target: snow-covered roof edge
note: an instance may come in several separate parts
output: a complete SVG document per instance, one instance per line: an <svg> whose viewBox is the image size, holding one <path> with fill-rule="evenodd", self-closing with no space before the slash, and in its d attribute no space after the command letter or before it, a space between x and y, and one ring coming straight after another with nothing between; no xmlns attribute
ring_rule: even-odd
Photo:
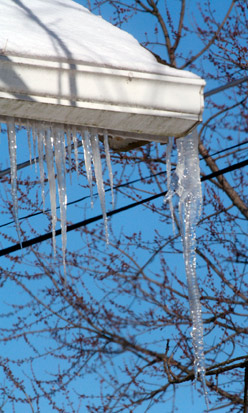
<svg viewBox="0 0 248 413"><path fill-rule="evenodd" d="M153 54L140 45L132 35L114 26L102 18L91 13L87 9L71 0L27 0L23 1L9 0L1 0L0 28L1 26L0 52L7 56L19 56L56 61L76 62L104 67L121 69L179 77L192 78L200 78L196 75L187 71L183 71L158 63Z"/></svg>

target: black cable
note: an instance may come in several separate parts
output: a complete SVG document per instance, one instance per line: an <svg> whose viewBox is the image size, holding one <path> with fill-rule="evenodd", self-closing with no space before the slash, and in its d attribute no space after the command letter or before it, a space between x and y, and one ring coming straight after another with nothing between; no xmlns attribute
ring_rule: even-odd
<svg viewBox="0 0 248 413"><path fill-rule="evenodd" d="M0 257L30 246L52 238L52 232L50 232L23 242L22 243L22 247L19 243L7 248L0 250ZM107 215L108 217L112 216L116 214L154 200L162 196L166 195L167 191L157 194L153 195L149 197L136 202L117 209L108 212ZM202 182L224 174L243 167L248 165L248 160L243 161L212 173L201 178ZM102 214L71 225L67 225L67 232L69 232L76 229L87 225L102 219ZM55 230L55 236L61 235L61 229Z"/></svg>
<svg viewBox="0 0 248 413"><path fill-rule="evenodd" d="M50 232L23 242L22 243L22 247L19 243L7 248L0 250L0 257L11 253L27 247L41 242L52 238L52 232ZM154 195L136 202L114 210L108 212L106 217L108 217L135 207L140 205L146 202L149 202L158 198L165 195L168 191L164 191L164 192ZM67 226L67 232L69 232L83 226L90 224L99 220L103 218L102 214L96 216L77 223L73 224ZM55 230L55 236L61 235L61 229Z"/></svg>
<svg viewBox="0 0 248 413"><path fill-rule="evenodd" d="M204 98L211 96L225 90L243 83L246 82L248 82L248 76L245 76L245 77L235 80L224 85L213 89L204 93Z"/></svg>
<svg viewBox="0 0 248 413"><path fill-rule="evenodd" d="M209 154L205 156L200 158L200 160L204 160L210 157L212 157L216 155L218 155L222 153L227 151L228 150L234 149L238 147L242 146L248 143L248 140L245 141L240 143L229 147L222 150L218 151L213 154Z"/></svg>
<svg viewBox="0 0 248 413"><path fill-rule="evenodd" d="M233 165L231 165L218 171L212 173L201 178L201 181L209 180L215 177L220 175L224 175L226 173L230 172L234 170L240 169L245 166L248 165L248 159L244 161L242 161Z"/></svg>
<svg viewBox="0 0 248 413"><path fill-rule="evenodd" d="M152 174L143 178L138 178L129 182L121 184L118 185L113 188L115 190L119 188L125 187L135 183L150 179L154 177L162 175L166 173L166 171L162 171L155 174ZM204 157L200 157L200 161L227 151L228 150L236 148L248 143L248 141L244 141L244 142L237 144L216 152L213 154L209 154ZM90 198L91 196L92 195L87 195L76 200L68 202L65 206L70 206ZM18 218L19 221L40 215L44 213L43 211L38 212L34 213ZM13 220L1 225L0 224L0 228L2 228L12 224L16 222ZM107 192L111 191L111 188L109 188L104 191ZM46 213L51 211L52 210L48 209L44 211ZM61 206L57 206L56 209L58 210ZM98 194L96 193L92 196L97 196ZM172 168L172 173L175 169L176 168Z"/></svg>

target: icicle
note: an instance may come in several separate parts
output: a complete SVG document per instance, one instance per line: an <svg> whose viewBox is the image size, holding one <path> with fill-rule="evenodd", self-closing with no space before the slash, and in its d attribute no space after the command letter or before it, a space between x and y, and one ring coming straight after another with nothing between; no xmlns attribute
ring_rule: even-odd
<svg viewBox="0 0 248 413"><path fill-rule="evenodd" d="M43 129L38 127L37 129L38 145L38 154L39 164L40 176L40 180L42 193L43 209L43 213L45 210L45 196L44 177L44 144L45 136L44 131Z"/></svg>
<svg viewBox="0 0 248 413"><path fill-rule="evenodd" d="M107 217L105 203L105 194L103 181L102 170L101 160L99 146L99 141L97 132L92 131L91 136L91 143L93 159L95 174L98 191L99 196L101 205L104 222L105 228L106 239L107 245L109 242L108 232Z"/></svg>
<svg viewBox="0 0 248 413"><path fill-rule="evenodd" d="M56 209L56 186L54 169L53 152L53 138L51 135L51 129L47 128L45 132L45 145L46 161L47 165L48 177L50 193L51 213L52 217L52 227L53 241L53 245L54 255L56 255L56 248L55 229L57 220Z"/></svg>
<svg viewBox="0 0 248 413"><path fill-rule="evenodd" d="M71 170L71 160L72 140L74 148L76 166L77 174L79 169L78 156L78 150L77 131L75 127L68 126L65 131L62 126L52 126L43 123L27 121L26 125L30 163L32 163L32 154L36 165L36 153L38 148L38 159L40 174L40 180L42 192L43 210L45 210L45 185L44 158L47 165L47 170L49 185L52 225L52 232L54 256L56 253L56 247L55 230L57 221L56 206L56 186L54 158L55 153L55 160L58 184L61 224L63 259L64 269L65 267L66 239L66 207L67 203L66 186L66 161L65 132L67 136L69 166ZM108 236L107 217L105 203L105 195L101 160L98 135L96 130L92 130L92 134L88 129L82 129L82 141L87 177L89 183L91 198L91 204L93 207L92 168L92 162L94 166L95 175L104 221L107 244L108 242ZM8 121L8 135L9 149L11 164L11 186L13 201L13 212L20 243L20 230L17 215L18 211L17 198L17 181L16 148L15 119ZM107 131L104 131L104 144L106 155L106 161L109 173L110 184L112 195L112 202L114 206L113 185L113 178L109 148ZM45 149L45 158L44 155L44 147Z"/></svg>
<svg viewBox="0 0 248 413"><path fill-rule="evenodd" d="M75 127L73 127L72 130L72 134L74 149L75 159L76 165L76 169L77 175L79 174L78 165L78 155L77 138L77 132Z"/></svg>
<svg viewBox="0 0 248 413"><path fill-rule="evenodd" d="M18 217L18 208L17 185L17 172L16 151L17 147L16 143L15 120L11 119L7 124L8 143L10 160L11 174L11 187L13 206L13 213L18 235L19 242L21 245L21 237L19 224Z"/></svg>
<svg viewBox="0 0 248 413"><path fill-rule="evenodd" d="M173 211L172 200L173 193L179 195L179 211L181 235L182 239L186 274L188 287L190 310L192 320L193 328L191 333L195 359L194 366L196 379L199 376L202 383L207 407L208 409L208 401L205 374L205 363L203 337L203 328L201 307L196 275L196 255L195 251L196 243L196 226L201 214L201 205L202 199L200 173L198 151L198 137L195 129L189 136L175 140L177 144L178 157L177 168L171 179L170 175L171 167L170 161L171 141L169 143L166 156L167 166L167 172L168 192L165 199L171 201L170 209Z"/></svg>
<svg viewBox="0 0 248 413"><path fill-rule="evenodd" d="M91 207L93 207L93 197L92 178L92 171L91 164L92 158L91 147L90 134L88 130L86 128L85 132L83 129L82 132L82 141L84 153L84 158L86 170L87 177L90 189L91 201Z"/></svg>
<svg viewBox="0 0 248 413"><path fill-rule="evenodd" d="M32 165L32 156L31 141L31 128L30 123L28 120L26 125L27 131L28 145L29 151L30 165Z"/></svg>
<svg viewBox="0 0 248 413"><path fill-rule="evenodd" d="M53 131L54 138L55 156L55 160L57 173L58 191L59 195L60 213L61 224L62 244L62 252L63 258L64 272L66 275L66 266L65 262L66 244L67 237L66 230L66 208L67 204L66 185L66 172L64 160L65 158L64 135L64 132L59 128L55 128Z"/></svg>
<svg viewBox="0 0 248 413"><path fill-rule="evenodd" d="M35 168L35 172L37 172L36 154L37 141L36 138L36 125L34 121L32 125L32 129L33 145L33 153Z"/></svg>
<svg viewBox="0 0 248 413"><path fill-rule="evenodd" d="M196 275L196 255L195 251L196 243L196 226L200 216L202 199L200 173L198 151L198 137L195 131L187 137L177 139L178 161L176 172L178 179L178 187L177 192L179 196L179 204L180 222L186 272L191 316L193 325L192 332L192 337L195 359L195 378L199 376L202 382L206 403L208 408L207 389L205 375L205 363L203 337L203 328L201 307L200 298Z"/></svg>
<svg viewBox="0 0 248 413"><path fill-rule="evenodd" d="M104 131L104 146L105 150L106 160L107 165L109 174L110 183L112 198L112 205L114 209L114 199L113 182L113 176L111 162L110 153L109 149L108 136L107 131Z"/></svg>
<svg viewBox="0 0 248 413"><path fill-rule="evenodd" d="M71 140L71 131L69 127L68 127L66 131L67 141L67 149L68 155L69 167L70 181L71 183L71 143L72 145Z"/></svg>
<svg viewBox="0 0 248 413"><path fill-rule="evenodd" d="M59 128L63 136L62 138L61 136L61 143L63 147L62 150L64 155L61 159L63 163L63 167L66 174L66 159L67 155L66 151L65 136L65 130L60 127Z"/></svg>
<svg viewBox="0 0 248 413"><path fill-rule="evenodd" d="M171 181L171 154L173 142L173 138L171 137L170 137L167 145L166 152L166 162L167 182L167 193L164 199L164 202L169 202L170 211L172 220L173 233L175 234L175 230L174 213L172 199L173 193L174 195L175 188L173 188Z"/></svg>

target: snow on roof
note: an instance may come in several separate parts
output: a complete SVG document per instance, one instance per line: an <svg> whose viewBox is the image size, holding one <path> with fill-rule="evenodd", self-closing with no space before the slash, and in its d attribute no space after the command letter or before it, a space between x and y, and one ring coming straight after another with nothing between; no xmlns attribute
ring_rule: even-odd
<svg viewBox="0 0 248 413"><path fill-rule="evenodd" d="M181 71L158 63L153 55L141 46L133 36L107 22L100 16L96 16L84 7L71 0L1 0L0 9L0 53L9 56L13 55L55 60L65 60L122 69L168 75L177 77L198 78L198 76L186 71Z"/></svg>

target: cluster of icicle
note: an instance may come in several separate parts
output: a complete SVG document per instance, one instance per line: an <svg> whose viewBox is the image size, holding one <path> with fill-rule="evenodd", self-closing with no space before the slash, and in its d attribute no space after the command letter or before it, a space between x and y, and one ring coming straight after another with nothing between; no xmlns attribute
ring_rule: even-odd
<svg viewBox="0 0 248 413"><path fill-rule="evenodd" d="M28 122L26 124L31 164L32 152L31 147L33 146L34 160L36 156L36 147L38 151L38 159L42 192L43 207L45 210L45 174L44 161L46 165L49 184L54 255L56 251L55 230L57 221L56 206L56 175L59 197L62 242L63 262L65 267L66 235L66 208L67 204L66 183L66 157L68 161L70 171L72 147L74 151L77 172L78 170L78 149L79 143L83 147L85 167L91 195L91 205L93 205L93 193L92 184L93 180L92 165L94 166L94 172L104 220L107 243L108 240L107 217L105 203L105 197L99 143L98 131L94 129L83 128L79 131L74 127L66 127L55 125L49 125L36 122ZM177 139L178 163L174 174L171 178L171 163L170 159L172 146L172 139L170 139L167 148L167 175L168 191L165 200L169 202L172 218L173 212L172 196L177 193L179 200L179 206L180 228L182 239L186 272L191 316L193 325L192 338L195 357L195 378L199 376L202 382L207 405L208 405L205 375L205 364L203 340L203 328L201 307L196 275L196 256L195 252L196 240L196 226L200 216L202 199L198 150L198 138L196 130L187 137ZM17 186L17 173L15 120L11 119L7 124L8 139L11 169L11 183L13 203L13 212L20 244L21 237L18 219ZM107 166L109 171L110 182L113 198L113 180L108 141L108 132L104 131L103 136ZM80 131L81 143L77 138Z"/></svg>
<svg viewBox="0 0 248 413"><path fill-rule="evenodd" d="M208 408L208 403L205 373L205 364L203 334L203 325L200 298L196 274L196 226L200 217L202 198L198 149L198 136L195 129L192 133L184 138L180 138L176 140L178 157L176 170L171 178L171 161L172 139L170 139L167 148L167 175L168 191L165 200L169 202L174 227L172 196L177 193L179 199L178 204L180 228L184 256L185 268L187 279L190 310L193 327L191 332L195 359L195 377L199 377L202 383L207 406Z"/></svg>
<svg viewBox="0 0 248 413"><path fill-rule="evenodd" d="M66 189L66 157L68 160L69 171L71 168L71 159L72 149L74 149L76 168L78 173L78 145L83 147L85 167L91 195L91 206L93 206L93 191L92 187L93 179L92 164L94 167L94 173L98 191L105 226L106 240L108 240L107 217L105 203L105 194L103 181L102 166L99 145L98 130L83 128L79 131L74 126L65 128L61 125L52 125L36 122L27 121L26 125L30 158L30 163L32 163L32 146L34 159L36 161L36 153L38 149L38 160L43 203L43 208L45 211L45 162L49 184L52 230L54 255L56 251L55 231L57 220L56 208L57 188L58 187L62 241L63 261L65 269L66 237L66 233L67 229L66 220L67 194ZM14 119L10 119L7 123L7 128L11 173L11 185L13 204L13 212L20 244L21 244L21 236L18 218L17 184L16 133L16 123ZM103 133L106 161L109 172L110 182L113 197L113 180L108 141L108 134L106 130ZM77 139L80 135L80 141Z"/></svg>

